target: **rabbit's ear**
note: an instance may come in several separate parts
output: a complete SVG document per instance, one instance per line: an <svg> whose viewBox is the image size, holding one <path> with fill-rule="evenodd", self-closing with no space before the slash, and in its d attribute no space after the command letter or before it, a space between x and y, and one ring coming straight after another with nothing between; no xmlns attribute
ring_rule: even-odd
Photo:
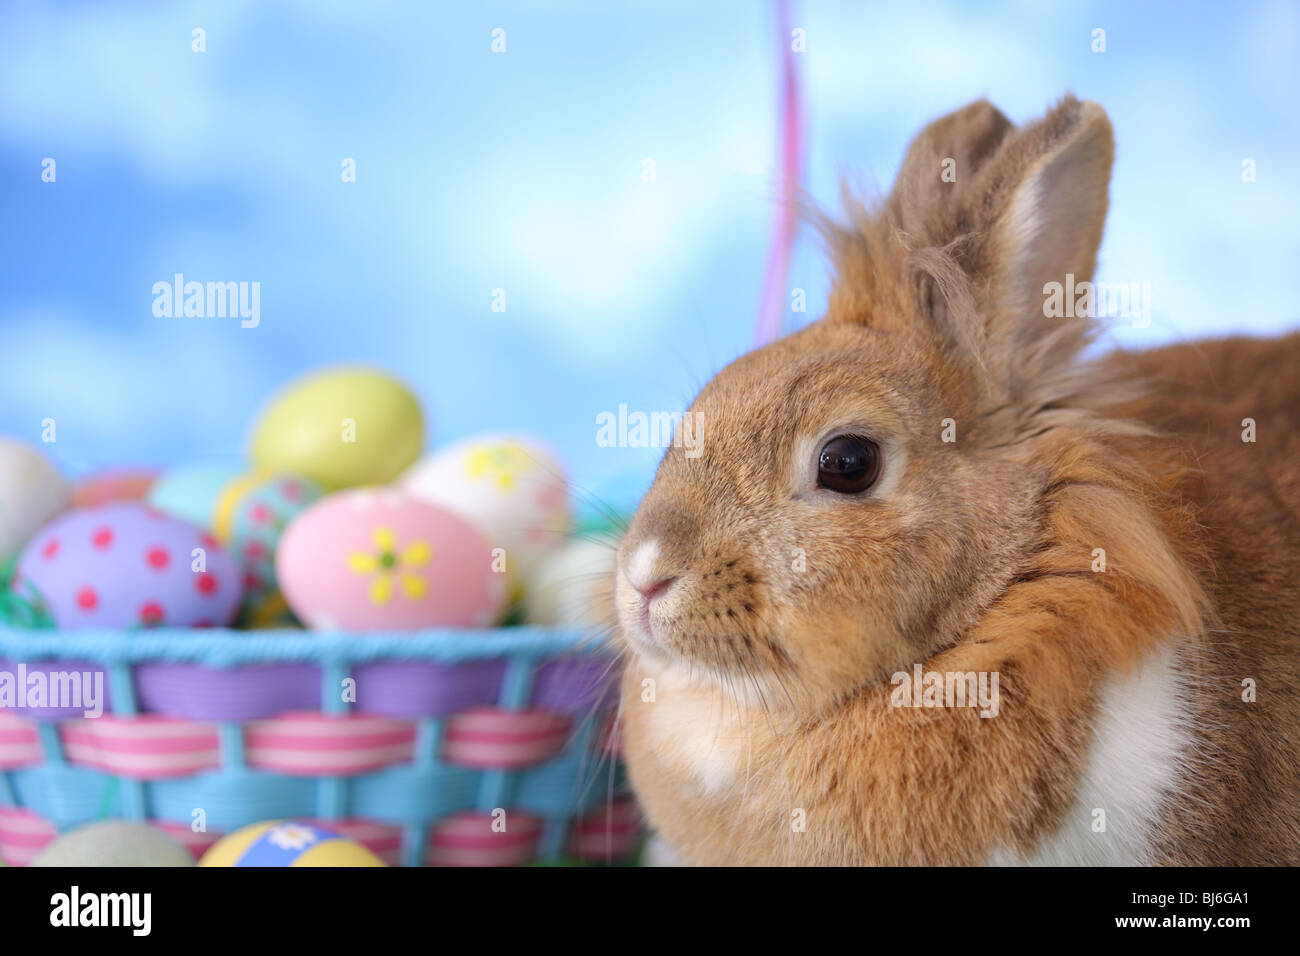
<svg viewBox="0 0 1300 956"><path fill-rule="evenodd" d="M926 229L915 229L906 236L909 266L919 276L918 299L928 321L987 373L996 393L1031 405L1060 390L1060 375L1067 371L1094 328L1088 317L1048 316L1049 290L1075 287L1092 277L1105 220L1114 144L1111 125L1102 107L1068 96L1042 118L1002 138L995 151L976 166L970 181L946 203L930 203ZM905 201L895 211L894 228L908 221L909 207Z"/></svg>
<svg viewBox="0 0 1300 956"><path fill-rule="evenodd" d="M881 205L865 204L854 198L846 183L843 196L850 213L850 224L842 227L823 217L819 221L834 256L837 281L831 293L826 320L890 328L908 325L916 318L912 300L920 298L922 314L953 339L979 338L953 317L952 299L969 300L969 256L948 255L953 241L968 238L974 232L970 209L989 188L978 175L1000 154L1015 128L988 100L979 100L929 123L911 142L889 195ZM883 266L902 250L920 253L905 259L906 282L895 282Z"/></svg>
<svg viewBox="0 0 1300 956"><path fill-rule="evenodd" d="M1112 127L1101 106L1069 97L1040 120L1026 127L982 170L980 178L989 186L980 210L975 210L976 227L987 234L982 263L991 294L987 333L992 341L1009 348L1025 348L1040 340L1059 319L1045 318L1044 304L1048 283L1066 283L1068 274L1076 284L1092 278L1108 205L1108 187L1114 149Z"/></svg>
<svg viewBox="0 0 1300 956"><path fill-rule="evenodd" d="M1091 280L1106 214L1114 135L1102 107L1067 96L1042 118L1017 130L987 100L973 103L926 126L909 148L894 188L878 214L856 206L853 228L831 232L838 280L830 296L827 321L852 322L884 329L909 326L919 318L986 374L994 390L1030 401L1054 389L1053 378L1068 367L1093 329L1085 318L1047 317L1047 284ZM906 282L884 264L900 261Z"/></svg>
<svg viewBox="0 0 1300 956"><path fill-rule="evenodd" d="M987 100L979 100L930 123L911 142L884 210L888 220L910 238L911 244L944 245L961 229L961 202L976 185L978 174L1013 129L1009 120Z"/></svg>

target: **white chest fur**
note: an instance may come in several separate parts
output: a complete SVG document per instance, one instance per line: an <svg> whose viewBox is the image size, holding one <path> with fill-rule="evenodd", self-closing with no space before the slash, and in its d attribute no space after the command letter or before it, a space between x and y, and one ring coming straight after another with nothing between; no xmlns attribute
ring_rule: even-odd
<svg viewBox="0 0 1300 956"><path fill-rule="evenodd" d="M647 667L648 676L654 681L654 700L631 705L647 708L644 717L647 742L653 747L658 758L697 783L703 793L717 796L743 781L750 739L745 712L738 706L730 703L718 691L675 665L659 668Z"/></svg>
<svg viewBox="0 0 1300 956"><path fill-rule="evenodd" d="M1045 841L1027 860L1001 850L991 855L991 865L1143 865L1150 861L1153 838L1167 803L1177 794L1181 779L1193 754L1194 738L1188 691L1174 643L1147 658L1140 672L1122 680L1113 680L1103 690L1094 724L1095 734L1074 803L1058 831Z"/></svg>

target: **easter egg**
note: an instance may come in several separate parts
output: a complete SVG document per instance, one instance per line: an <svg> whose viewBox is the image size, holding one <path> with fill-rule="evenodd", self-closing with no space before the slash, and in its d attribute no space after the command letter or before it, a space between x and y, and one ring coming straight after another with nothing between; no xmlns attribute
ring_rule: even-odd
<svg viewBox="0 0 1300 956"><path fill-rule="evenodd" d="M273 558L284 527L323 493L321 487L311 479L284 473L246 472L236 463L199 463L171 469L158 481L149 496L150 504L162 511L184 519L211 532L218 542L230 551L241 566L244 594L239 623L251 627L290 626L294 621L277 587Z"/></svg>
<svg viewBox="0 0 1300 956"><path fill-rule="evenodd" d="M245 467L237 461L208 461L188 464L169 469L155 482L146 499L154 508L206 530L211 530L217 503L225 488L243 473Z"/></svg>
<svg viewBox="0 0 1300 956"><path fill-rule="evenodd" d="M368 849L325 828L297 821L274 821L247 826L225 836L208 849L197 865L203 867L379 867L387 865Z"/></svg>
<svg viewBox="0 0 1300 956"><path fill-rule="evenodd" d="M491 551L477 529L453 513L421 501L395 488L364 488L337 492L316 502L289 525L281 539L275 562L281 589L291 609L307 626L327 630L408 630L435 627L486 627L498 620L505 602L504 575L494 571Z"/></svg>
<svg viewBox="0 0 1300 956"><path fill-rule="evenodd" d="M111 470L98 473L83 479L76 483L72 490L70 503L72 507L91 507L117 500L139 500L145 498L158 477L158 473L150 470Z"/></svg>
<svg viewBox="0 0 1300 956"><path fill-rule="evenodd" d="M290 472L310 477L329 491L359 485L388 483L419 456L424 440L424 419L417 399L405 386L385 374L365 368L341 368L318 372L295 382L273 399L254 427L251 449L252 460L262 470Z"/></svg>
<svg viewBox="0 0 1300 956"><path fill-rule="evenodd" d="M33 446L13 439L0 437L0 562L6 560L20 549L40 527L65 508L68 502L68 488L51 462Z"/></svg>
<svg viewBox="0 0 1300 956"><path fill-rule="evenodd" d="M537 442L516 435L480 436L454 444L421 460L400 478L399 485L419 498L459 514L480 528L493 548L503 548L512 597L517 597L542 556L564 544L570 525L567 477L555 456Z"/></svg>
<svg viewBox="0 0 1300 956"><path fill-rule="evenodd" d="M186 867L195 865L194 857L181 845L158 829L144 824L117 820L108 820L91 823L69 830L44 848L30 865L38 867L138 867L151 866Z"/></svg>
<svg viewBox="0 0 1300 956"><path fill-rule="evenodd" d="M155 626L221 626L231 621L239 606L242 592L240 571L235 561L208 533L138 502L115 502L95 508L77 509L64 513L39 531L23 550L18 561L15 587L34 590L59 628L103 627L124 628Z"/></svg>
<svg viewBox="0 0 1300 956"><path fill-rule="evenodd" d="M248 627L272 627L293 624L293 619L279 589L275 568L275 557L283 532L291 522L322 496L322 488L314 480L287 474L269 475L251 474L240 477L226 487L217 502L212 531L217 540L231 551L243 568L245 596L240 621Z"/></svg>
<svg viewBox="0 0 1300 956"><path fill-rule="evenodd" d="M534 625L588 630L609 627L614 620L613 595L613 578L617 561L616 542L579 538L568 541L556 551L544 557L526 584L524 601L525 621Z"/></svg>

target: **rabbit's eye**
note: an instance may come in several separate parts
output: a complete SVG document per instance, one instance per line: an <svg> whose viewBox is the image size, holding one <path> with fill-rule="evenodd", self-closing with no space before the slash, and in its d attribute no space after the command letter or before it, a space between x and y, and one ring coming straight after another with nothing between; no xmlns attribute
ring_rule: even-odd
<svg viewBox="0 0 1300 956"><path fill-rule="evenodd" d="M881 456L879 446L869 439L860 436L844 435L830 439L823 448L819 456L818 485L841 494L855 494L866 490L877 480L881 469Z"/></svg>

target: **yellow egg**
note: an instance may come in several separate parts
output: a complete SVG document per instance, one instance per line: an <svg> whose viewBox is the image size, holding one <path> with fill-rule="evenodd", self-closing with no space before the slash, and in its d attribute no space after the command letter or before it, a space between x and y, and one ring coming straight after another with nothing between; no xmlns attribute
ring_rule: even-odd
<svg viewBox="0 0 1300 956"><path fill-rule="evenodd" d="M274 398L258 420L252 437L251 458L257 467L271 471L296 473L313 479L329 490L365 484L387 484L418 458L424 442L424 419L417 399L403 384L380 372L358 366L322 370L292 383Z"/></svg>
<svg viewBox="0 0 1300 956"><path fill-rule="evenodd" d="M294 821L272 821L248 826L225 836L207 850L198 865L202 867L373 867L386 865L379 857L361 845L315 825Z"/></svg>

